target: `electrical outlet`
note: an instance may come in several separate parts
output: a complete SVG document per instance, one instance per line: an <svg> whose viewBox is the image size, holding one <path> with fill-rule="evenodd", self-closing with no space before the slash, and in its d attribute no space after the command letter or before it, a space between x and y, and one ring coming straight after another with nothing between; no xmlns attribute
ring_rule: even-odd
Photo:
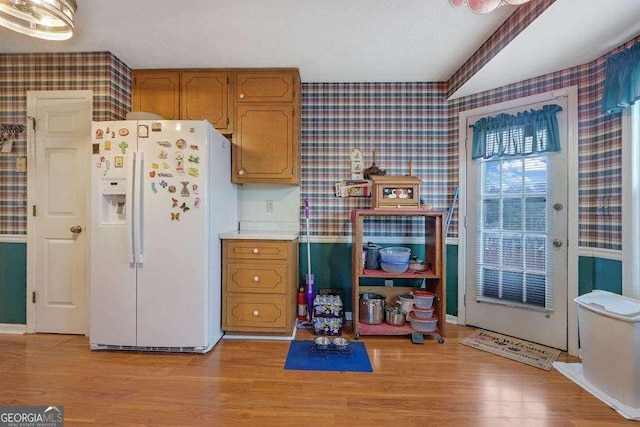
<svg viewBox="0 0 640 427"><path fill-rule="evenodd" d="M275 202L272 200L267 200L266 203L266 212L271 213L275 212L274 211L275 206Z"/></svg>
<svg viewBox="0 0 640 427"><path fill-rule="evenodd" d="M384 285L385 283L385 287L393 287L393 280L385 280Z"/></svg>

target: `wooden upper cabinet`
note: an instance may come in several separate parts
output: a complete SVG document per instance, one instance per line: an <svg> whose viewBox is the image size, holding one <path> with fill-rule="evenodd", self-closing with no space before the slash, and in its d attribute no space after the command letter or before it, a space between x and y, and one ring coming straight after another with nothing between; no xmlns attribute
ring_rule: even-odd
<svg viewBox="0 0 640 427"><path fill-rule="evenodd" d="M237 105L236 112L237 116L232 149L232 166L234 173L231 181L239 183L272 183L295 184L299 181L297 168L298 164L297 158L298 152L297 141L294 145L294 114L292 105L266 104L244 104Z"/></svg>
<svg viewBox="0 0 640 427"><path fill-rule="evenodd" d="M267 102L292 102L294 98L296 77L294 73L278 72L267 72L253 71L251 72L238 72L237 77L237 82L236 101L240 103Z"/></svg>
<svg viewBox="0 0 640 427"><path fill-rule="evenodd" d="M300 131L300 81L298 69L247 69L235 71L235 120L232 151L232 181L236 183L257 183L300 184L300 155L299 151Z"/></svg>
<svg viewBox="0 0 640 427"><path fill-rule="evenodd" d="M231 110L229 107L229 87L230 77L228 72L217 72L196 71L192 72L182 72L180 76L181 81L180 88L180 115L182 119L189 120L207 120L217 129L223 133L230 133L232 121L230 117Z"/></svg>
<svg viewBox="0 0 640 427"><path fill-rule="evenodd" d="M243 183L300 184L300 130L301 88L299 72L296 68L271 68L265 69L251 68L247 69L192 69L136 70L132 71L133 83L132 105L134 110L155 113L167 120L207 120L222 133L232 136L232 182Z"/></svg>
<svg viewBox="0 0 640 427"><path fill-rule="evenodd" d="M224 70L191 70L187 71L177 70L133 70L133 110L151 112L160 115L166 120L207 120L222 133L232 133L233 111L229 94L231 73Z"/></svg>
<svg viewBox="0 0 640 427"><path fill-rule="evenodd" d="M153 113L160 115L163 119L170 120L176 120L180 118L179 103L180 73L176 72L156 71L133 71L133 97L132 106L134 111L141 111Z"/></svg>

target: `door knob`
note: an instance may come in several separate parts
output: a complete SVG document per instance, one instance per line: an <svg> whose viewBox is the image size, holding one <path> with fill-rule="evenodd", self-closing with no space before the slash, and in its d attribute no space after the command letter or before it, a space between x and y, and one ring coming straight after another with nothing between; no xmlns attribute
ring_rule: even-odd
<svg viewBox="0 0 640 427"><path fill-rule="evenodd" d="M80 226L81 225L71 226L70 231L73 233L78 234L82 232L82 227Z"/></svg>
<svg viewBox="0 0 640 427"><path fill-rule="evenodd" d="M553 241L553 245L555 248L559 248L563 246L563 241L560 239L554 239Z"/></svg>

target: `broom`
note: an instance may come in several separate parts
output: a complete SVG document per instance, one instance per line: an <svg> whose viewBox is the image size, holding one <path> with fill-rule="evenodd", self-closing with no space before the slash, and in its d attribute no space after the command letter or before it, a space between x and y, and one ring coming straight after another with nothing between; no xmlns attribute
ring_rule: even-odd
<svg viewBox="0 0 640 427"><path fill-rule="evenodd" d="M305 214L306 220L307 242L307 258L308 272L305 278L306 290L307 298L307 302L309 321L312 321L313 313L313 302L316 292L315 288L314 277L311 271L310 239L309 220L309 203L308 199L305 199Z"/></svg>

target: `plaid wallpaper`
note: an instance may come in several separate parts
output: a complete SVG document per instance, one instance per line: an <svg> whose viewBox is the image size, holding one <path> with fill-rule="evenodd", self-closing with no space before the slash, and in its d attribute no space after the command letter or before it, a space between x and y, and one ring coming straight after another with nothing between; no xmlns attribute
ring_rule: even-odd
<svg viewBox="0 0 640 427"><path fill-rule="evenodd" d="M483 93L449 101L445 99L455 81L460 81L465 72L456 73L450 82L430 83L302 83L302 197L309 199L311 207L311 235L318 237L348 237L352 233L348 215L352 209L370 207L371 198L336 198L333 193L334 182L350 178L349 153L355 147L364 153L366 168L372 164L372 152L376 150L376 164L390 175L406 175L412 159L414 175L423 179L421 192L435 209L447 209L458 181L458 112L572 85L579 86L579 246L621 250L621 122L619 114L603 116L600 112L600 100L607 57L638 41L640 37L590 63ZM63 54L0 54L0 123L26 124L26 90L92 89L94 93L94 120L120 120L129 109L131 84L129 68L108 52ZM14 172L16 157L26 156L26 132L16 142L13 153L0 155L0 234L24 234L26 230L26 174ZM413 236L415 226L380 221L371 229L379 236ZM448 236L457 237L457 224L455 218ZM513 23L502 31L507 32L518 23ZM611 206L606 211L598 207L604 204Z"/></svg>
<svg viewBox="0 0 640 427"><path fill-rule="evenodd" d="M621 251L621 119L619 114L603 116L600 112L600 103L607 57L633 44L633 40L591 63L451 101L445 100L449 87L447 83L304 83L302 101L302 197L309 199L311 207L310 232L312 236L350 237L349 211L370 206L371 198L338 198L333 195L333 183L349 178L349 152L357 147L365 154L365 167L372 163L372 150L376 151L376 164L390 175L408 174L408 160L413 160L414 174L423 180L421 192L435 209L446 209L450 204L458 179L458 114L462 111L574 85L578 85L579 146L579 246ZM413 236L411 225L380 222L369 228L374 236ZM455 216L448 236L457 238L457 224ZM609 205L609 209L600 209L600 205Z"/></svg>
<svg viewBox="0 0 640 427"><path fill-rule="evenodd" d="M422 178L421 194L426 195L426 202L436 209L446 209L456 184L455 170L457 159L453 145L458 143L451 138L451 118L445 96L447 83L304 83L302 90L302 197L310 199L310 233L314 236L351 236L350 211L356 208L370 208L371 197L338 198L333 194L334 182L350 179L350 151L357 147L364 155L364 166L369 167L373 162L373 150L376 154L376 165L391 175L405 175L409 173L409 161L413 161L413 174ZM408 223L396 225L380 219L371 229L379 236L407 235L412 237L417 230Z"/></svg>
<svg viewBox="0 0 640 427"><path fill-rule="evenodd" d="M0 54L0 124L26 124L26 93L30 90L93 90L94 120L113 120L123 118L129 109L131 88L130 69L112 54L107 52L91 53L37 54ZM0 154L0 234L13 235L26 235L26 173L15 172L16 158L26 157L26 131L14 142L13 151L8 154Z"/></svg>

